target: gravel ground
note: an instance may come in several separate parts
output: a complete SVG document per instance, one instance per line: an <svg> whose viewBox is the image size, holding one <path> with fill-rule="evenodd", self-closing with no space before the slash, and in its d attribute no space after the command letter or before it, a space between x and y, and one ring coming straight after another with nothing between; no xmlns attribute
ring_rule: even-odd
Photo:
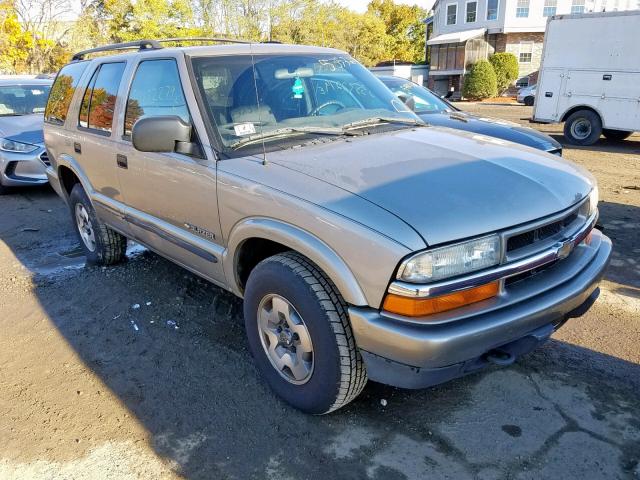
<svg viewBox="0 0 640 480"><path fill-rule="evenodd" d="M0 479L103 479L110 478L265 479L345 478L349 479L498 478L531 479L543 478L640 479L640 135L636 135L624 143L601 142L593 147L565 149L565 156L591 170L600 181L602 226L614 242L614 257L602 287L602 297L584 317L570 321L548 344L506 369L492 369L430 389L409 392L369 382L361 397L344 409L325 417L312 417L294 411L276 399L258 377L245 344L239 300L148 251L131 245L127 263L109 268L86 267L74 238L66 206L48 189L18 191L0 199L0 449ZM464 109L526 123L529 107L464 104ZM535 126L561 139L559 126Z"/></svg>

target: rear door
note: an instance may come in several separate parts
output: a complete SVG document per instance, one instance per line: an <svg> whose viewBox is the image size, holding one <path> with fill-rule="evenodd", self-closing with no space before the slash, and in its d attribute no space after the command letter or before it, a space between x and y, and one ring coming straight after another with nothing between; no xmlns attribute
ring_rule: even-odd
<svg viewBox="0 0 640 480"><path fill-rule="evenodd" d="M73 154L90 182L93 190L91 194L94 206L98 214L104 221L117 229L126 233L128 224L124 221L123 206L124 200L118 179L115 152L118 143L114 133L114 122L119 104L118 91L127 65L125 61L113 61L96 65L84 90L77 115L76 126L72 134Z"/></svg>
<svg viewBox="0 0 640 480"><path fill-rule="evenodd" d="M216 192L216 163L214 158L208 158L200 141L205 132L199 132L190 111L198 107L187 103L185 89L191 87L184 80L187 74L176 58L147 58L140 59L135 68L127 93L119 140L119 176L128 208L127 215L131 230L141 242L188 268L216 282L224 282L221 259L222 251ZM131 134L134 123L141 117L175 115L193 126L192 142L199 147L200 152L190 155L179 153L153 153L136 151L131 142Z"/></svg>

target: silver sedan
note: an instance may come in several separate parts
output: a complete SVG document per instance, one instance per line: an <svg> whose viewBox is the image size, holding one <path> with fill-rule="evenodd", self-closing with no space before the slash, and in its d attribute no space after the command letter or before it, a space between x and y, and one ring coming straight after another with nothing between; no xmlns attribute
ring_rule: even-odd
<svg viewBox="0 0 640 480"><path fill-rule="evenodd" d="M46 168L49 163L43 140L43 115L52 81L48 80L16 78L10 79L0 79L0 194L4 193L7 187L16 187L32 185L39 185L47 183Z"/></svg>

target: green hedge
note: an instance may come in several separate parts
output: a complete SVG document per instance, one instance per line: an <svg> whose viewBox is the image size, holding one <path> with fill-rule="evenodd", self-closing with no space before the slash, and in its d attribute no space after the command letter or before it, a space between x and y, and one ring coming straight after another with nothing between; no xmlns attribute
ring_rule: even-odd
<svg viewBox="0 0 640 480"><path fill-rule="evenodd" d="M472 65L464 80L463 93L463 97L473 100L478 100L497 96L497 84L496 75L490 62L486 60L481 60Z"/></svg>
<svg viewBox="0 0 640 480"><path fill-rule="evenodd" d="M511 84L518 78L519 73L518 60L515 55L511 53L504 52L502 53L497 53L491 56L489 60L494 69L497 80L497 85L498 93L501 93L508 89Z"/></svg>

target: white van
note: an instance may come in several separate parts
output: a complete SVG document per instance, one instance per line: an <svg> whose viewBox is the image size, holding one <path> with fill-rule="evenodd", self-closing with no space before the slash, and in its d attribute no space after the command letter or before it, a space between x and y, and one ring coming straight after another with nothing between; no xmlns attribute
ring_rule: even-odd
<svg viewBox="0 0 640 480"><path fill-rule="evenodd" d="M579 145L591 145L599 139L601 134L610 139L623 140L640 129L640 11L634 11L552 16L548 21L533 117L534 121L545 123L565 122L564 133L568 142Z"/></svg>

